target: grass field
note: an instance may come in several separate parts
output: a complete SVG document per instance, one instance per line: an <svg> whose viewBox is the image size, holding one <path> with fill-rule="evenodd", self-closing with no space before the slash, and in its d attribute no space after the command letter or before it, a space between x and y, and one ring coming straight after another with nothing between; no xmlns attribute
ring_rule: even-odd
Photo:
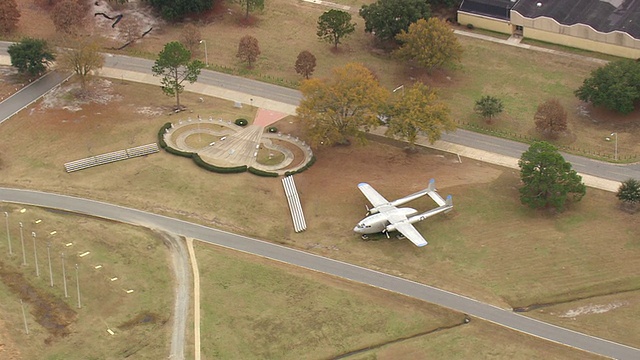
<svg viewBox="0 0 640 360"><path fill-rule="evenodd" d="M181 218L219 228L281 243L441 287L501 306L522 307L538 304L554 303L639 289L640 227L634 216L619 211L614 194L590 189L582 202L557 215L525 209L517 200L518 177L514 171L466 159L459 164L456 157L427 151L407 156L400 148L384 145L325 148L316 150L317 164L296 178L309 229L301 234L294 234L280 180L260 178L249 174L217 175L197 168L190 160L162 153L70 174L63 173L62 164L67 161L154 141L158 128L167 121L178 121L176 116L161 115L166 99L157 97L159 88L115 82L110 86L115 100L106 105L90 104L76 112L48 109L45 118L43 104L55 102L50 98L0 125L0 134L11 141L0 144L3 167L2 185L33 188L85 196ZM364 214L365 199L356 189L356 183L366 180L391 200L423 188L430 177L435 177L441 193L454 195L455 212L418 224L430 244L425 252L407 242L381 237L378 241L362 242L350 229ZM231 110L233 104L208 98L199 106L196 95L186 94L183 100L203 116ZM615 334L618 341L639 345L631 330ZM421 200L411 204L419 210L433 206L429 200ZM287 121L275 125L284 132L296 129ZM615 308L608 315L615 319L622 312ZM136 101L144 105L145 113L139 111ZM148 115L153 109L160 109L159 114Z"/></svg>
<svg viewBox="0 0 640 360"><path fill-rule="evenodd" d="M9 212L13 256L9 256L5 224L0 233L0 330L1 337L0 357L4 359L70 359L163 358L168 351L173 301L173 282L168 259L168 252L159 236L145 229L40 208L26 207L24 213L15 205L3 204L0 210ZM22 250L18 221L23 223L25 250L27 265L22 267ZM32 231L36 232L36 243L40 276L36 277ZM68 299L64 295L61 255L64 251ZM25 335L20 299L24 300L29 335ZM78 272L82 307L78 309L77 287L75 264L79 265ZM54 286L50 287L49 263L47 253L48 241L50 245L51 264ZM111 329L115 335L109 335L106 329Z"/></svg>
<svg viewBox="0 0 640 360"><path fill-rule="evenodd" d="M464 323L464 315L416 300L355 283L252 256L197 243L196 248L201 279L203 350L203 358L267 358L290 359L312 358L389 359L441 358L454 359L481 358L538 359L599 358L585 353L528 336L479 320Z"/></svg>
<svg viewBox="0 0 640 360"><path fill-rule="evenodd" d="M409 156L391 145L316 150L317 164L296 178L310 230L294 235L280 182L245 174L220 176L195 167L190 160L163 153L66 175L62 170L63 162L155 141L158 128L167 121L175 121L179 117L166 115L174 100L161 96L158 88L116 82L105 84L101 94L113 92L105 105L79 104L82 110L69 112L54 97L50 108L41 103L0 126L0 148L0 184L74 194L131 206L265 239L413 279L506 307L515 307L566 302L530 312L533 316L638 347L637 326L628 319L639 311L633 297L640 288L640 224L635 217L619 211L613 194L590 189L584 200L561 215L526 210L517 201L518 176L512 171L465 159L461 165L451 156L425 151ZM620 154L640 153L640 141L634 116L620 117L586 107L590 115L578 115L579 105L571 93L595 65L462 38L466 51L461 69L452 73L425 74L395 62L387 55L371 49L370 37L362 33L362 22L356 15L357 33L346 40L339 53L330 52L330 45L316 41L314 23L323 10L312 5L274 0L253 27L239 27L236 16L222 16L203 28L203 36L208 42L210 63L258 78L282 79L289 85L299 80L292 67L299 50L311 50L318 58L317 76L326 76L332 67L352 61L365 62L389 89L419 78L438 89L451 105L456 119L471 123L481 122L471 111L475 98L487 92L505 99L505 113L491 126L530 136L532 115L538 103L550 96L558 97L568 110L573 136L563 140L566 144L611 154L613 145L602 139L614 130L619 134ZM441 192L454 194L455 212L418 225L430 243L426 251L414 248L409 242L383 238L363 243L350 230L364 214L365 200L354 186L361 181L368 181L389 199L422 189L430 177L436 177ZM254 109L246 106L239 115L230 103L207 98L201 105L194 94L185 94L183 101L193 112L179 116L251 117ZM254 71L241 71L233 55L238 38L251 33L259 39L263 53ZM129 53L153 57L166 41L178 39L180 28L164 26ZM469 354L476 348L492 350L484 343L465 343L465 349L457 349L456 340L488 331L483 328L462 327L448 334L450 353ZM24 16L38 28L22 28L23 34L46 37L47 22ZM582 307L600 305L608 309L606 313L580 313L571 318L557 316ZM366 343L379 334L364 334L351 344ZM297 131L294 124L275 124L282 131ZM437 346L418 344L420 351L439 351ZM411 204L420 209L433 205L427 200ZM284 28L293 30L280 38L271 34ZM7 307L10 314L20 314L15 302ZM274 305L280 305L284 298L274 298ZM495 354L510 353L507 346ZM19 317L9 323L21 325ZM495 340L493 335L485 337L489 343Z"/></svg>
<svg viewBox="0 0 640 360"><path fill-rule="evenodd" d="M592 62L566 58L459 36L465 53L459 70L429 74L408 64L397 61L391 55L373 47L371 34L364 34L364 21L356 14L361 5L370 1L343 1L337 2L350 6L356 29L355 33L345 39L338 52L332 51L331 45L318 40L315 34L317 19L327 8L314 4L281 0L273 0L266 5L265 11L253 13L254 25L241 25L242 12L235 4L219 9L204 17L199 27L208 48L208 58L211 68L295 87L302 78L295 73L293 66L298 53L303 50L310 50L317 57L316 77L328 76L332 68L351 62L361 62L374 72L384 86L390 89L419 80L438 89L451 108L453 117L462 124L468 123L502 131L512 138L535 137L533 118L537 105L551 97L558 98L568 112L570 134L555 141L575 153L587 152L592 156L613 158L613 145L604 139L612 132L618 132L620 158L624 161L637 161L640 154L640 134L635 113L628 116L622 116L580 103L572 93L598 64ZM182 25L172 25L159 22L145 39L124 51L128 54L153 59L167 42L179 39ZM52 26L46 14L27 4L30 0L20 0L24 7L17 39L21 34L56 39L49 35L42 34L42 30ZM474 103L481 95L494 95L504 100L505 110L494 123L488 125L473 112ZM252 35L258 39L262 53L254 68L248 71L235 57L238 40L245 35ZM114 36L116 30L99 27L94 30L105 36ZM205 53L202 47L196 55L204 61ZM111 46L123 43L115 41L104 46ZM98 19L87 30L104 20Z"/></svg>

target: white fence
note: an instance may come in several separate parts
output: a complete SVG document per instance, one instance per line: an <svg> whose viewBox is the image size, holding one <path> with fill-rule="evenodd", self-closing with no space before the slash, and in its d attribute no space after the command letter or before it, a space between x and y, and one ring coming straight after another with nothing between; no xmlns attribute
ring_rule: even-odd
<svg viewBox="0 0 640 360"><path fill-rule="evenodd" d="M282 181L285 192L291 213L294 225L294 229L296 233L304 231L307 227L302 208L299 197L298 192L293 179L293 176L285 176Z"/></svg>
<svg viewBox="0 0 640 360"><path fill-rule="evenodd" d="M91 157L78 160L67 163L64 164L65 169L68 173L92 167L114 162L155 153L159 151L158 147L156 143L154 143L136 147L98 155Z"/></svg>

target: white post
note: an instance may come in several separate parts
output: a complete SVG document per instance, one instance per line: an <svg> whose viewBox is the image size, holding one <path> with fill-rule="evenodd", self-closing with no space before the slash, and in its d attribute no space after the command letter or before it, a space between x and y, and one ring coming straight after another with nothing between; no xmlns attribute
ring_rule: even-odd
<svg viewBox="0 0 640 360"><path fill-rule="evenodd" d="M39 269L37 255L36 238L36 234L37 233L33 232L32 233L34 248L34 257L35 261L36 273L37 277L39 277Z"/></svg>
<svg viewBox="0 0 640 360"><path fill-rule="evenodd" d="M618 161L618 136L616 132L613 133L612 132L610 136L615 136L614 160Z"/></svg>
<svg viewBox="0 0 640 360"><path fill-rule="evenodd" d="M47 254L49 267L50 277L50 286L52 287L54 286L52 273L52 269L50 253L51 242L49 241L47 245Z"/></svg>
<svg viewBox="0 0 640 360"><path fill-rule="evenodd" d="M9 222L9 213L5 211L4 214L5 214L6 222L6 227L7 235L9 250L9 254L12 255L12 248L10 235Z"/></svg>
<svg viewBox="0 0 640 360"><path fill-rule="evenodd" d="M20 234L22 249L23 261L22 266L27 265L26 261L26 257L24 244L23 231L23 223L21 222L19 223L20 229Z"/></svg>
<svg viewBox="0 0 640 360"><path fill-rule="evenodd" d="M63 280L63 284L65 296L65 298L66 298L70 297L68 295L66 278L65 261L65 257L64 253L61 253L62 265Z"/></svg>
<svg viewBox="0 0 640 360"><path fill-rule="evenodd" d="M203 43L204 43L205 49L205 63L207 67L208 65L208 56L207 45L205 40L200 40L201 45Z"/></svg>
<svg viewBox="0 0 640 360"><path fill-rule="evenodd" d="M78 309L82 308L81 307L81 303L80 290L78 272L78 264L75 264L76 274L77 291Z"/></svg>
<svg viewBox="0 0 640 360"><path fill-rule="evenodd" d="M26 333L28 336L29 332L28 325L27 323L23 300L22 299L20 300L22 311L25 328Z"/></svg>

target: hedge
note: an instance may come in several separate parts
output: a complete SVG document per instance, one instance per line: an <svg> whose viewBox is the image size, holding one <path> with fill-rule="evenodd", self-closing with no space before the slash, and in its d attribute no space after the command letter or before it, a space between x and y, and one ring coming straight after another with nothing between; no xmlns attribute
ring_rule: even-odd
<svg viewBox="0 0 640 360"><path fill-rule="evenodd" d="M253 167L249 167L248 170L251 173L259 176L268 177L278 177L279 175L278 173L265 171L258 169L257 169Z"/></svg>
<svg viewBox="0 0 640 360"><path fill-rule="evenodd" d="M189 158L192 158L195 153L182 151L177 149L175 149L165 144L165 150L170 153L176 155Z"/></svg>
<svg viewBox="0 0 640 360"><path fill-rule="evenodd" d="M306 170L312 166L315 162L316 160L315 156L312 156L309 162L299 169L294 171L289 171L285 172L285 176L288 176L300 173Z"/></svg>
<svg viewBox="0 0 640 360"><path fill-rule="evenodd" d="M210 164L205 162L197 153L193 153L192 157L196 164L200 167L213 172L220 173L241 173L247 171L247 166L243 165L234 167L221 167Z"/></svg>
<svg viewBox="0 0 640 360"><path fill-rule="evenodd" d="M172 125L171 122L167 122L161 127L158 133L158 142L160 147L164 149L168 146L167 145L164 139L164 134L166 133L166 129L171 128Z"/></svg>

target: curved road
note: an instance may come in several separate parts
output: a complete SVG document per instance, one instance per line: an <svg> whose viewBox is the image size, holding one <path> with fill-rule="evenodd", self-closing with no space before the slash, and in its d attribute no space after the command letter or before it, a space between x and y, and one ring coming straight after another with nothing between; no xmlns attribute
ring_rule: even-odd
<svg viewBox="0 0 640 360"><path fill-rule="evenodd" d="M214 86L271 100L297 106L302 98L301 93L297 90L209 70L203 70L198 79L198 83ZM443 135L442 140L448 142L520 159L522 153L528 149L528 145L523 143L490 136L460 129L452 133ZM564 158L571 163L577 172L615 181L623 181L630 178L640 179L640 163L625 165L619 165L563 153ZM155 61L120 55L107 54L104 67L147 74L152 74L151 69ZM19 98L24 102L22 107L34 100L29 94L36 93L35 82L30 87L29 91L25 89L15 95L21 94ZM0 42L0 55L7 55L6 51L11 42ZM7 117L2 113L5 107L3 103L3 109L0 109L0 122ZM47 84L53 83L54 78L47 82Z"/></svg>
<svg viewBox="0 0 640 360"><path fill-rule="evenodd" d="M548 340L598 354L619 359L640 359L640 350L552 325L436 288L365 268L259 240L232 234L201 225L133 209L96 201L62 195L26 190L0 188L0 200L5 201L59 209L103 218L165 231L185 237L196 238L209 243L253 254L359 282L420 299L432 303Z"/></svg>
<svg viewBox="0 0 640 360"><path fill-rule="evenodd" d="M640 359L640 350L545 323L459 295L390 275L266 242L220 231L200 225L132 209L85 199L34 191L0 188L0 200L66 210L166 231L182 236L196 238L214 244L288 263L367 284L420 299L449 308L545 339L594 353L620 359ZM300 93L295 90L233 76L205 70L199 78L199 82L295 105L300 102ZM520 143L465 131L459 130L454 133L445 135L442 140L518 158L527 146ZM640 178L640 164L624 166L614 165L575 156L565 155L578 171L603 178L620 181L630 177ZM64 79L64 75L55 74L33 83L13 96L22 101L22 107L3 107L10 116L36 99L42 93L55 86L54 76L59 76L58 82ZM108 56L105 66L114 68L149 73L153 61L122 56ZM0 42L0 53L6 53L7 43Z"/></svg>
<svg viewBox="0 0 640 360"><path fill-rule="evenodd" d="M303 97L299 91L272 84L207 70L203 70L198 79L199 83L218 87L297 106ZM520 159L522 153L528 149L530 145L461 129L449 134L443 134L442 140L448 142ZM563 153L566 160L572 163L574 169L578 172L606 179L617 181L623 181L630 178L640 179L640 163L625 165L619 165ZM149 60L118 55L109 55L106 60L105 67L151 74L151 68L154 62Z"/></svg>

